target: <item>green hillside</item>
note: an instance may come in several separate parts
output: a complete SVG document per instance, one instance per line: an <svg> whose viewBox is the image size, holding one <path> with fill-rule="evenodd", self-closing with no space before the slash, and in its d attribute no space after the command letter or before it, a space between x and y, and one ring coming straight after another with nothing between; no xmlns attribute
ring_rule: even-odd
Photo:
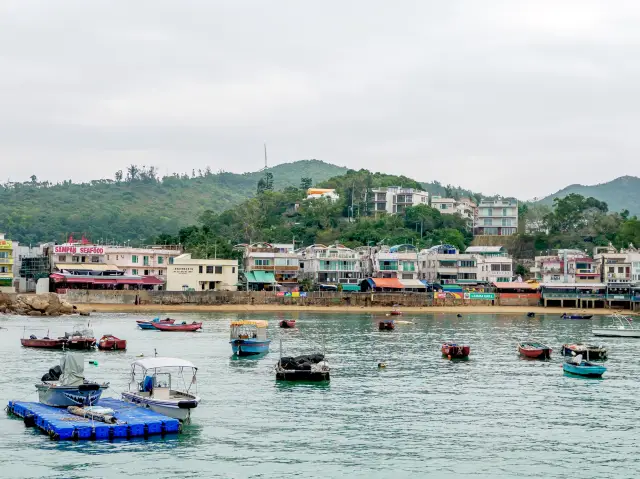
<svg viewBox="0 0 640 479"><path fill-rule="evenodd" d="M553 205L553 199L557 197L563 198L573 193L581 195L585 197L593 197L608 204L610 211L620 212L626 209L633 215L640 216L640 178L631 176L623 176L606 183L594 185L581 185L577 184L571 185L541 200L540 203L549 205Z"/></svg>
<svg viewBox="0 0 640 479"><path fill-rule="evenodd" d="M61 241L70 233L84 233L93 241L108 240L137 242L164 233L174 234L182 227L195 223L200 214L207 210L221 212L255 195L258 181L265 176L266 171L238 174L224 172L194 171L191 175L179 174L159 178L155 169L131 166L126 172L117 172L114 179L102 179L80 184L68 181L58 184L39 182L35 176L30 182L0 185L0 231L7 233L8 238L27 243L36 243L42 241ZM299 186L303 177L311 178L317 183L346 172L345 168L315 160L305 160L276 166L267 170L273 175L273 188L277 190L290 186Z"/></svg>

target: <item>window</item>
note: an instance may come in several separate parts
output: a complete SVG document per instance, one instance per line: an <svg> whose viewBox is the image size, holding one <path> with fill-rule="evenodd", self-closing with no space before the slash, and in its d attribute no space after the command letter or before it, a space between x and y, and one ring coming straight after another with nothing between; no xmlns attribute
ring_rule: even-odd
<svg viewBox="0 0 640 479"><path fill-rule="evenodd" d="M492 226L492 219L490 218L484 218L483 221L483 225L486 226Z"/></svg>
<svg viewBox="0 0 640 479"><path fill-rule="evenodd" d="M502 216L508 216L509 214L509 209L507 208L503 208L502 211Z"/></svg>
<svg viewBox="0 0 640 479"><path fill-rule="evenodd" d="M163 276L164 274L164 270L158 270L158 275Z"/></svg>
<svg viewBox="0 0 640 479"><path fill-rule="evenodd" d="M163 264L164 262L164 258L162 256L158 256L157 261L158 264Z"/></svg>
<svg viewBox="0 0 640 479"><path fill-rule="evenodd" d="M491 264L491 271L495 272L496 271L501 271L501 265L499 264Z"/></svg>
<svg viewBox="0 0 640 479"><path fill-rule="evenodd" d="M472 260L463 260L461 261L460 262L460 267L474 267L475 265L474 261Z"/></svg>
<svg viewBox="0 0 640 479"><path fill-rule="evenodd" d="M270 264L270 260L268 259L255 259L254 261L254 265L257 266L269 266Z"/></svg>
<svg viewBox="0 0 640 479"><path fill-rule="evenodd" d="M8 268L5 266L1 266L0 269L0 273L8 273Z"/></svg>
<svg viewBox="0 0 640 479"><path fill-rule="evenodd" d="M131 258L131 262L135 264L139 263L138 262L138 256L136 255L132 255Z"/></svg>
<svg viewBox="0 0 640 479"><path fill-rule="evenodd" d="M376 210L379 211L385 211L386 209L386 205L383 203L377 203L376 206Z"/></svg>
<svg viewBox="0 0 640 479"><path fill-rule="evenodd" d="M199 265L199 274L203 274L203 266L201 265Z"/></svg>
<svg viewBox="0 0 640 479"><path fill-rule="evenodd" d="M146 276L150 275L150 270L144 270L144 275Z"/></svg>
<svg viewBox="0 0 640 479"><path fill-rule="evenodd" d="M136 269L132 269L132 274L134 275L138 275L138 270Z"/></svg>
<svg viewBox="0 0 640 479"><path fill-rule="evenodd" d="M608 270L609 273L614 273L614 269L616 268L613 267L609 267Z"/></svg>
<svg viewBox="0 0 640 479"><path fill-rule="evenodd" d="M149 264L149 256L143 256L143 265L148 266Z"/></svg>
<svg viewBox="0 0 640 479"><path fill-rule="evenodd" d="M106 258L108 260L110 260L110 255L107 255Z"/></svg>
<svg viewBox="0 0 640 479"><path fill-rule="evenodd" d="M214 272L214 267L210 265L206 266L206 273L209 274L213 274Z"/></svg>
<svg viewBox="0 0 640 479"><path fill-rule="evenodd" d="M66 255L60 255L59 258L59 262L66 262Z"/></svg>
<svg viewBox="0 0 640 479"><path fill-rule="evenodd" d="M169 263L170 265L174 264L174 259L173 257L169 257Z"/></svg>
<svg viewBox="0 0 640 479"><path fill-rule="evenodd" d="M235 274L236 270L236 268L234 267L232 267L232 274Z"/></svg>
<svg viewBox="0 0 640 479"><path fill-rule="evenodd" d="M215 266L215 274L222 274L222 266Z"/></svg>
<svg viewBox="0 0 640 479"><path fill-rule="evenodd" d="M511 220L507 218L503 218L502 221L502 226L511 226Z"/></svg>
<svg viewBox="0 0 640 479"><path fill-rule="evenodd" d="M511 271L511 264L501 264L501 271Z"/></svg>
<svg viewBox="0 0 640 479"><path fill-rule="evenodd" d="M91 258L91 262L94 263L99 263L100 258L98 257L100 256L92 256Z"/></svg>
<svg viewBox="0 0 640 479"><path fill-rule="evenodd" d="M493 216L493 208L486 208L486 216Z"/></svg>

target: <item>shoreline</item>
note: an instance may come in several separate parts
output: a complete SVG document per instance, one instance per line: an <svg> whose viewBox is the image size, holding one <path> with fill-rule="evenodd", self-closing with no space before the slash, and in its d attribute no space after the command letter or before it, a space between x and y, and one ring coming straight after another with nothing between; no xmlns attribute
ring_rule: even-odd
<svg viewBox="0 0 640 479"><path fill-rule="evenodd" d="M154 304L132 305L128 304L84 303L80 303L76 305L80 311L93 312L120 312L124 313L171 312L196 313L201 312L244 312L249 313L272 312L313 312L358 314L367 313L387 313L392 308L386 307L321 306L279 305L202 305L190 304L170 305ZM400 308L403 313L424 314L442 313L493 314L525 314L532 311L537 314L560 315L565 312L577 311L573 308L512 306L426 306L424 307L404 307ZM606 316L620 310L600 309L589 309L585 311L596 316ZM622 310L623 314L635 314L629 310Z"/></svg>

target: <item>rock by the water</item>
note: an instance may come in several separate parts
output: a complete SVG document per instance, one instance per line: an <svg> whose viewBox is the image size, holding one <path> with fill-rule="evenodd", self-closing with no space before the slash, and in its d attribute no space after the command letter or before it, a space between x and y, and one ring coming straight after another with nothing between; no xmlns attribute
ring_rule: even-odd
<svg viewBox="0 0 640 479"><path fill-rule="evenodd" d="M0 293L0 312L12 313L14 314L34 316L57 316L77 313L77 311L73 305L64 300L60 300L59 294L53 293L25 295L8 294Z"/></svg>

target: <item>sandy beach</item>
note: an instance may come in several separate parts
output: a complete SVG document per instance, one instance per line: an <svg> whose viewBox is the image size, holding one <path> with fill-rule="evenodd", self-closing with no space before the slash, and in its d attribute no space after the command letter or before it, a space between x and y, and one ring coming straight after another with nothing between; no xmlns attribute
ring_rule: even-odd
<svg viewBox="0 0 640 479"><path fill-rule="evenodd" d="M147 304L141 305L116 304L76 304L81 311L100 312L126 312L130 313L163 312L243 312L251 313L268 312L321 312L334 313L338 312L349 313L386 313L391 308L385 307L365 307L329 306L269 305L198 305L192 304L170 305ZM450 313L471 314L525 314L530 311L537 314L560 315L565 312L570 312L571 308L556 308L508 306L440 306L436 307L401 307L402 312L414 314ZM614 311L607 309L589 309L587 313L595 315L609 315ZM624 312L628 314L634 314L629 311Z"/></svg>

